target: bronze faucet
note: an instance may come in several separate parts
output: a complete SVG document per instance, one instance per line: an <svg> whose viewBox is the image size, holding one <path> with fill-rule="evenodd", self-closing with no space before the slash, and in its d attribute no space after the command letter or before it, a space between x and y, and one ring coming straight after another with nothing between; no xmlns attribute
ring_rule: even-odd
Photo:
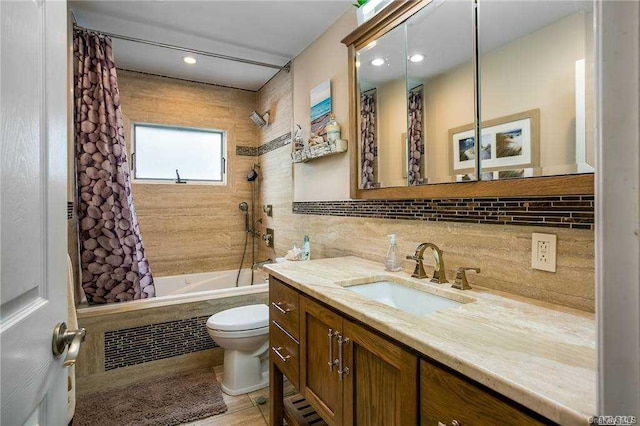
<svg viewBox="0 0 640 426"><path fill-rule="evenodd" d="M475 271L476 273L480 273L480 268L470 267L458 267L456 276L454 284L450 287L461 290L468 290L472 288L469 284L466 275L466 271Z"/></svg>
<svg viewBox="0 0 640 426"><path fill-rule="evenodd" d="M423 258L424 251L428 248L432 248L435 262L435 269L431 282L442 284L443 283L448 283L446 276L442 252L434 243L421 243L416 249L414 256L407 256L407 259L416 261L416 266L412 276L413 277L421 279L427 278L427 275L424 269Z"/></svg>

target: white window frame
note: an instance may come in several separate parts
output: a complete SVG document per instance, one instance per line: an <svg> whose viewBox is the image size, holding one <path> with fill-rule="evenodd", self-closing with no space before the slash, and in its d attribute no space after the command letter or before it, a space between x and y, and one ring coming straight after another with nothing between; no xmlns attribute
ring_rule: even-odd
<svg viewBox="0 0 640 426"><path fill-rule="evenodd" d="M131 139L132 139L130 164L131 174L131 182L141 184L188 185L202 185L227 186L227 158L228 154L227 149L227 132L223 130L163 124L137 122L133 122L131 126ZM221 161L222 181L208 180L185 179L183 183L179 183L174 179L136 178L136 126L145 127L153 127L158 128L173 129L220 134L222 138L221 151Z"/></svg>

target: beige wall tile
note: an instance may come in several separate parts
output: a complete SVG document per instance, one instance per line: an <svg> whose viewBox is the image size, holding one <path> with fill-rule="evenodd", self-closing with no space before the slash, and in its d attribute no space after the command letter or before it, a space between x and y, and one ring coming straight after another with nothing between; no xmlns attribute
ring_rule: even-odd
<svg viewBox="0 0 640 426"><path fill-rule="evenodd" d="M236 269L239 265L244 241L244 217L237 207L241 201L251 201L251 184L246 181L246 175L256 158L235 155L236 146L257 146L258 130L249 118L250 113L256 108L256 93L247 91L120 70L118 75L122 109L126 119L125 136L130 146L131 123L138 122L227 130L227 145L228 181L226 186L201 185L197 186L180 185L133 184L134 203L139 220L139 224L152 272L158 276ZM250 267L250 259L246 259L243 267Z"/></svg>

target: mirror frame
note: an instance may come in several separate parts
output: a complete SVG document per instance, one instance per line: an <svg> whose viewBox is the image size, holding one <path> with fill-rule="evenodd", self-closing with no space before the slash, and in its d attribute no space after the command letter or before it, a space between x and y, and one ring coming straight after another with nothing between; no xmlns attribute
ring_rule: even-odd
<svg viewBox="0 0 640 426"><path fill-rule="evenodd" d="M581 174L486 181L476 181L365 189L359 189L358 156L358 144L359 146L357 100L358 92L355 61L357 51L401 24L433 0L395 0L371 19L346 36L342 41L348 48L349 120L348 138L350 162L350 198L355 199L405 199L438 198L454 198L524 196L594 195L594 174Z"/></svg>

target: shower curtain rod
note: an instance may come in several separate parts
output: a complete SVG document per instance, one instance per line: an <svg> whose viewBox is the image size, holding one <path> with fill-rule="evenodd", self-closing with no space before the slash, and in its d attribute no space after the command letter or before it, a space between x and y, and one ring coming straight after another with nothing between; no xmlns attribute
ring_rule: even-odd
<svg viewBox="0 0 640 426"><path fill-rule="evenodd" d="M226 60L275 69L290 71L290 62L283 66L257 61L225 55L215 53L196 49L187 48L179 46L146 40L123 35L90 29L74 24L74 29L78 29L97 33L109 37L158 47L206 56Z"/></svg>

